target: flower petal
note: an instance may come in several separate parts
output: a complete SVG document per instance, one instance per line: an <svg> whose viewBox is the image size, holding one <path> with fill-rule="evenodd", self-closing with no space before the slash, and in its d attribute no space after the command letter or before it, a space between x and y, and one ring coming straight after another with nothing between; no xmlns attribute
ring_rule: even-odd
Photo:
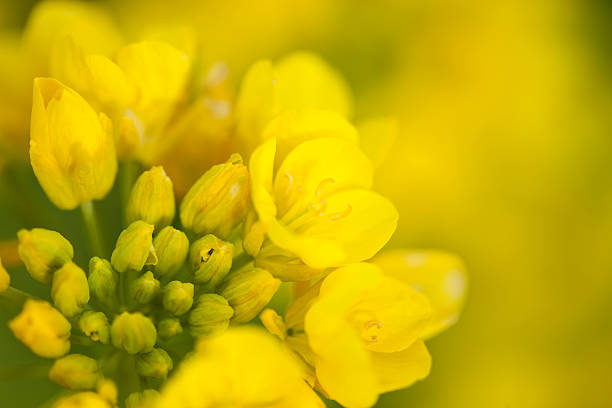
<svg viewBox="0 0 612 408"><path fill-rule="evenodd" d="M371 353L371 363L378 378L379 392L383 393L407 387L411 385L415 382L428 376L431 366L431 357L425 345L422 340L417 340L413 345L402 351L394 353Z"/></svg>

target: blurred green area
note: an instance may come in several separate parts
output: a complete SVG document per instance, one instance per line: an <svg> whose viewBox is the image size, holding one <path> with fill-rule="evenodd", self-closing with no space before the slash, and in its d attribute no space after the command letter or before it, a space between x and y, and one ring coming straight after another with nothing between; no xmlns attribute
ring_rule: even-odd
<svg viewBox="0 0 612 408"><path fill-rule="evenodd" d="M452 250L465 258L470 274L470 294L458 325L428 342L434 363L430 378L408 389L382 396L379 407L608 407L612 402L609 384L612 373L612 149L612 63L610 49L612 8L609 2L448 0L444 1L261 1L255 6L249 1L201 2L125 1L109 2L128 37L135 38L150 25L181 22L194 25L210 61L226 59L237 78L258 57L275 57L298 48L319 52L347 77L355 93L358 117L394 112L400 119L401 131L397 144L376 177L378 189L393 199L400 211L400 226L390 246L415 248L430 247ZM35 225L59 229L71 239L83 260L88 249L78 214L54 210L40 190L30 170L25 167L5 176L4 182L21 188L23 195L10 198L2 185L0 238L13 237L18 227ZM58 390L47 380L2 379L0 389L5 406L34 406ZM39 361L8 333L5 313L0 324L0 361L4 364ZM4 1L0 6L0 24L16 28L25 21L30 3ZM104 225L109 236L119 230L115 193L100 205L114 224ZM15 286L44 293L18 269L13 273Z"/></svg>

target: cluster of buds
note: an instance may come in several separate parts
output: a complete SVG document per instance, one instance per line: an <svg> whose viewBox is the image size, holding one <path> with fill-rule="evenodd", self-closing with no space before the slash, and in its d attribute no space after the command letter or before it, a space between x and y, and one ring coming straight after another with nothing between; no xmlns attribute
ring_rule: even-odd
<svg viewBox="0 0 612 408"><path fill-rule="evenodd" d="M93 391L112 375L102 371L100 361L82 354L68 354L71 348L71 339L83 344L113 348L125 356L134 356L135 371L140 377L163 381L173 368L172 345L191 337L197 338L221 332L231 325L252 321L276 293L281 281L265 270L254 266L240 250L240 228L249 207L249 174L239 155L232 155L227 162L213 167L200 178L181 203L180 216L185 232L172 226L175 216L175 201L172 182L161 167L155 167L142 173L133 186L126 210L129 224L119 235L109 260L96 256L90 258L87 275L73 260L74 252L71 243L58 232L39 228L19 231L19 254L29 273L36 280L51 287L50 295L53 305L44 300L28 299L19 315L9 325L15 336L40 357L57 359L48 375L51 380L73 391ZM127 398L128 406L137 406L145 396L141 393Z"/></svg>

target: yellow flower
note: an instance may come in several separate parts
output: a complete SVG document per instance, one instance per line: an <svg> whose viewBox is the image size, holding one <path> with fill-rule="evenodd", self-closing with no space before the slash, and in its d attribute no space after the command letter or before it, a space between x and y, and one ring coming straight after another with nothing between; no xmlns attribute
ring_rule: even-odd
<svg viewBox="0 0 612 408"><path fill-rule="evenodd" d="M392 278L385 276L379 268L370 264L360 263L337 269L325 278L318 297L306 314L304 324L305 331L315 357L315 368L318 381L325 393L331 398L348 407L369 407L375 404L379 394L405 387L427 376L430 370L431 358L420 337L431 316L431 308L426 297L408 286Z"/></svg>
<svg viewBox="0 0 612 408"><path fill-rule="evenodd" d="M396 249L383 251L371 261L380 267L386 274L400 281L425 294L431 302L433 311L432 319L423 334L423 338L430 338L456 323L466 296L467 278L464 262L457 256L447 252L432 250L415 250Z"/></svg>
<svg viewBox="0 0 612 408"><path fill-rule="evenodd" d="M6 269L4 267L2 263L2 259L0 257L0 293L5 291L10 285L10 276Z"/></svg>
<svg viewBox="0 0 612 408"><path fill-rule="evenodd" d="M51 306L47 301L30 300L26 301L21 313L10 322L9 326L14 335L36 354L42 357L49 358L58 358L67 353L70 349L70 336L71 326L67 319L56 309Z"/></svg>
<svg viewBox="0 0 612 408"><path fill-rule="evenodd" d="M352 114L352 98L349 87L339 73L330 66L318 55L307 52L295 52L274 63L268 60L259 60L249 69L242 82L236 105L237 134L245 152L249 152L262 141L261 134L266 125L277 115L287 110L306 108L315 108L332 111L348 117Z"/></svg>
<svg viewBox="0 0 612 408"><path fill-rule="evenodd" d="M70 396L59 399L53 406L53 408L111 408L111 406L107 400L98 394L91 392L81 392Z"/></svg>
<svg viewBox="0 0 612 408"><path fill-rule="evenodd" d="M277 341L262 330L251 327L232 328L221 334L200 340L193 356L183 363L176 374L167 382L161 392L161 397L156 406L167 408L211 408L221 406L259 407L266 408L298 408L325 407L316 395L301 378L299 367L293 358Z"/></svg>
<svg viewBox="0 0 612 408"><path fill-rule="evenodd" d="M98 115L81 96L55 79L47 78L37 78L34 82L33 102L30 135L30 156L33 169L41 185L52 202L62 209L73 209L83 203L102 198L107 194L113 184L117 168L117 162L110 120L103 114Z"/></svg>
<svg viewBox="0 0 612 408"><path fill-rule="evenodd" d="M354 143L331 132L325 127L326 121L321 121L322 132L310 127L303 133L271 124L274 129L278 129L278 138L271 138L255 150L250 160L250 170L252 182L252 202L259 218L258 224L267 234L268 240L264 241L260 251L251 243L249 231L245 233L245 248L256 257L256 265L273 272L277 277L286 280L308 280L320 274L324 268L336 267L368 259L377 253L387 242L395 230L398 216L394 206L385 198L371 191L373 172L371 162ZM277 153L277 146L288 153L284 158ZM292 149L287 148L299 140L306 140ZM329 134L336 137L320 137Z"/></svg>

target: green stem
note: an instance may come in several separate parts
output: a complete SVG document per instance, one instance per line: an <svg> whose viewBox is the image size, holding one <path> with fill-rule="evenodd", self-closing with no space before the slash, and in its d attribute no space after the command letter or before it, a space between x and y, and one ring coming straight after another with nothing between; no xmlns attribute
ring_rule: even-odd
<svg viewBox="0 0 612 408"><path fill-rule="evenodd" d="M6 305L20 311L25 301L31 298L34 299L34 296L22 291L12 287L8 287L6 290L0 293L0 304Z"/></svg>
<svg viewBox="0 0 612 408"><path fill-rule="evenodd" d="M122 207L123 211L124 221L126 221L126 211L128 202L132 187L135 181L137 174L138 170L138 166L136 162L132 160L129 160L122 163L120 170L120 194Z"/></svg>
<svg viewBox="0 0 612 408"><path fill-rule="evenodd" d="M94 254L94 255L102 257L105 255L105 252L101 236L101 232L99 227L93 202L90 201L81 205L81 210L85 226L87 230L89 237L91 248Z"/></svg>
<svg viewBox="0 0 612 408"><path fill-rule="evenodd" d="M46 361L42 362L38 362L34 363L0 367L0 381L12 380L24 378L46 377L53 363L51 362Z"/></svg>

